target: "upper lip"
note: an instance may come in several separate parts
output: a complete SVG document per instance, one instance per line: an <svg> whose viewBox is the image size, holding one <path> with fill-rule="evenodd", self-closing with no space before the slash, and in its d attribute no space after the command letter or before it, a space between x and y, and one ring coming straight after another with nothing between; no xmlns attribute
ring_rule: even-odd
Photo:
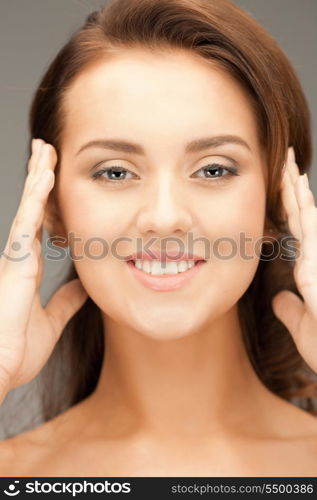
<svg viewBox="0 0 317 500"><path fill-rule="evenodd" d="M181 251L174 252L170 251L166 252L161 252L157 250L150 250L149 248L148 252L137 252L130 255L126 257L126 260L146 260L153 261L151 260L168 261L191 261L189 260L197 261L206 260L202 257L194 254L183 253L182 255Z"/></svg>

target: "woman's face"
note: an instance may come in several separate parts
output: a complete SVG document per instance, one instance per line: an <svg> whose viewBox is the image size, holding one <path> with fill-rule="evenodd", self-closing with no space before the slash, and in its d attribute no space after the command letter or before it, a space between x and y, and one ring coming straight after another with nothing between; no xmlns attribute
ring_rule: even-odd
<svg viewBox="0 0 317 500"><path fill-rule="evenodd" d="M200 330L232 311L252 280L258 265L265 218L266 165L260 149L254 113L247 95L229 75L190 52L151 53L144 50L131 49L111 59L92 65L78 77L67 93L65 103L66 122L61 154L61 167L56 186L62 220L67 234L73 233L74 239L70 243L77 272L87 292L108 318L117 324L156 339L170 339L185 336ZM149 254L151 250L160 250L192 253L208 260L183 285L173 290L156 290L139 281L124 257L141 250ZM86 143L94 140L127 142L138 145L139 152L127 147L121 149L104 145L83 148ZM238 138L235 142L209 139L228 135ZM188 144L201 139L208 139L205 143L187 149ZM118 172L100 170L114 167Z"/></svg>

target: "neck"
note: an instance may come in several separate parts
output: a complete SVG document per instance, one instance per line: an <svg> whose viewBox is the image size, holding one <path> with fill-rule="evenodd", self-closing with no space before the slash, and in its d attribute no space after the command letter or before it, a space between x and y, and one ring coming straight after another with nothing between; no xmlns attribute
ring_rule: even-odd
<svg viewBox="0 0 317 500"><path fill-rule="evenodd" d="M131 426L149 430L153 434L161 436L202 436L242 426L256 418L256 413L260 414L260 403L266 390L252 368L242 338L236 307L202 330L178 339L158 341L145 335L117 324L108 317L104 317L105 331L105 357L97 387L90 398L90 402L93 406L93 415L96 425L100 424L101 430L111 420L119 426Z"/></svg>

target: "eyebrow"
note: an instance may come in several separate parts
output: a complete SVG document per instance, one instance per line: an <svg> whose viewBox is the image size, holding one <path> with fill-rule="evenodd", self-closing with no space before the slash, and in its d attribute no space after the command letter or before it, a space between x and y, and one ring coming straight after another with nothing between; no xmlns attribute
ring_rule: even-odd
<svg viewBox="0 0 317 500"><path fill-rule="evenodd" d="M244 147L251 152L251 148L245 140L238 136L234 135L217 135L219 136L206 137L194 140L188 143L185 148L185 153L195 153L213 147L215 148L227 144L236 144ZM78 151L75 156L79 155L83 151L89 148L96 147L104 149L108 149L121 152L137 154L138 155L145 155L145 152L141 145L122 140L110 139L98 139L96 140L92 140L84 144Z"/></svg>

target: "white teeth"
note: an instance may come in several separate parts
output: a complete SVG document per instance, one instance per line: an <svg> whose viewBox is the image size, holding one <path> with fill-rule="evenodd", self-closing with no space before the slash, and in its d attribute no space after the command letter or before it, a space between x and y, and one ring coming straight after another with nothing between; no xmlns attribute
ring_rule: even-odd
<svg viewBox="0 0 317 500"><path fill-rule="evenodd" d="M164 262L164 264L160 261L152 260L154 261L144 260L145 261L140 260L136 260L134 265L138 268L149 274L155 275L170 274L177 274L186 271L191 268L195 265L195 261L191 260L192 261L168 261Z"/></svg>
<svg viewBox="0 0 317 500"><path fill-rule="evenodd" d="M190 267L188 266L186 261L181 261L177 263L178 271L180 272L185 271Z"/></svg>
<svg viewBox="0 0 317 500"><path fill-rule="evenodd" d="M150 273L151 271L151 265L149 261L145 260L142 265L142 269L146 272Z"/></svg>

